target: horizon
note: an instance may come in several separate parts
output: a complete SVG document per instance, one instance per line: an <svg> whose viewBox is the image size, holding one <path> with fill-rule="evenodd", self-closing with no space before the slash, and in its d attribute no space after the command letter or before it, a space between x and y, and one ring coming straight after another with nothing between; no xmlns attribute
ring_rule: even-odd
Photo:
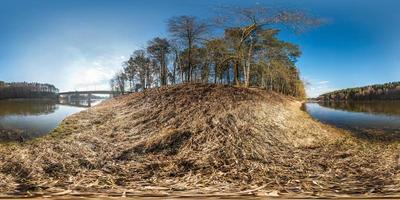
<svg viewBox="0 0 400 200"><path fill-rule="evenodd" d="M396 8L400 6L400 2L393 0L356 0L349 5L345 0L330 0L322 2L317 0L306 0L301 2L293 2L289 0L254 1L226 0L196 2L179 0L167 1L152 1L153 3L136 2L121 0L116 2L108 0L96 1L96 5L91 1L69 1L61 0L56 2L47 0L38 1L28 0L0 0L0 7L0 71L0 80L8 82L36 82L53 84L62 91L85 90L101 90L109 88L109 81L134 51L146 45L147 41L157 36L168 37L166 22L170 17L181 15L193 15L205 20L210 19L215 13L215 8L228 5L248 7L259 5L275 8L285 8L305 10L314 16L324 19L326 23L299 35L283 30L278 37L284 40L299 45L303 53L297 63L302 79L309 83L307 90L308 97L314 97L334 90L400 81L399 55L400 29L395 23L400 20L400 14L396 13Z"/></svg>

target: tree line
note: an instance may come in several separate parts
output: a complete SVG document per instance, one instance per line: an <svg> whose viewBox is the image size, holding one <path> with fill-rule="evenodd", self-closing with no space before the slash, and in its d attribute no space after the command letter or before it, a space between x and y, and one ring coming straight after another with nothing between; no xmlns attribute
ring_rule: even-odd
<svg viewBox="0 0 400 200"><path fill-rule="evenodd" d="M129 91L142 91L148 88L193 82L240 85L246 87L258 87L284 94L297 97L305 97L304 85L300 78L299 71L295 64L301 53L299 46L279 39L278 35L281 29L287 29L299 33L304 31L310 27L320 24L320 20L312 17L303 12L283 10L272 10L262 6L248 8L232 7L222 9L219 15L213 18L212 23L203 21L194 16L179 16L170 18L167 23L167 28L170 38L163 38L157 37L149 41L146 47L135 51L123 65L123 70L117 73L111 81L111 88L115 91L122 93Z"/></svg>
<svg viewBox="0 0 400 200"><path fill-rule="evenodd" d="M391 82L389 83L372 85L363 87L352 88L335 91L321 95L318 98L319 100L324 101L359 101L382 100L400 100L400 82Z"/></svg>
<svg viewBox="0 0 400 200"><path fill-rule="evenodd" d="M20 82L14 82L8 83L1 81L0 82L0 99L21 98L55 98L57 93L58 93L58 89L53 85L49 84L34 83Z"/></svg>

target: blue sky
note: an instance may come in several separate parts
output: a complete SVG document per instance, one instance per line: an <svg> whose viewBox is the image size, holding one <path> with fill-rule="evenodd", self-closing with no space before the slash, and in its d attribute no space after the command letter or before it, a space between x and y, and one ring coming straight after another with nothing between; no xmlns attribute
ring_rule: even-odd
<svg viewBox="0 0 400 200"><path fill-rule="evenodd" d="M103 89L108 87L108 81L117 70L121 69L121 64L134 50L144 46L149 39L158 36L167 37L166 22L171 16L186 15L195 15L206 20L215 13L215 6L232 5L253 6L259 4L276 8L300 9L308 12L315 16L326 19L327 24L299 35L288 32L282 32L280 38L299 44L304 52L298 63L303 79L311 84L307 87L308 96L315 96L321 93L336 89L400 80L400 1L396 0L251 0L150 0L142 1L120 0L0 0L0 80L11 81L32 81L53 83L63 91L79 89Z"/></svg>

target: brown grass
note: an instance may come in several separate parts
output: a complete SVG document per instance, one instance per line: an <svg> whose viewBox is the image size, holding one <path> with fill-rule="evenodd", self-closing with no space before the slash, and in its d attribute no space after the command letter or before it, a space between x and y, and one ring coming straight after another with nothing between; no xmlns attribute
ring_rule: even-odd
<svg viewBox="0 0 400 200"><path fill-rule="evenodd" d="M397 153L398 145L393 143L387 144L359 140L344 132L312 120L307 114L300 110L301 103L291 98L257 89L201 84L191 84L150 90L117 98L106 102L68 118L48 136L20 144L9 144L0 146L0 190L4 193L16 191L22 193L52 193L61 191L98 192L132 192L145 191L175 193L179 191L192 191L204 193L222 193L246 191L238 194L267 194L272 191L283 193L300 193L309 195L336 194L395 193L399 191Z"/></svg>

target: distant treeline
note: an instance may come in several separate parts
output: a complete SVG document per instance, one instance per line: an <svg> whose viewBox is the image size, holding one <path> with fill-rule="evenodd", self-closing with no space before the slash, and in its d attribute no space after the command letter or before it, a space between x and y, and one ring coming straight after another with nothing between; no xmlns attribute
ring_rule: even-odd
<svg viewBox="0 0 400 200"><path fill-rule="evenodd" d="M167 27L170 37L166 38L155 37L142 49L136 50L124 64L123 69L111 81L112 90L122 93L126 91L142 91L148 88L192 82L239 85L246 87L258 87L296 97L305 97L305 90L295 63L301 54L299 47L294 44L280 40L278 36L280 29L289 29L298 33L308 28L319 24L319 20L311 17L305 13L298 11L268 9L262 6L250 7L252 8L230 7L221 8L221 12L213 20L203 21L194 16L181 16L173 17L168 20Z"/></svg>
<svg viewBox="0 0 400 200"><path fill-rule="evenodd" d="M390 82L392 83L378 84L369 86L353 88L340 90L324 94L318 97L319 100L328 101L359 101L382 100L400 100L400 82Z"/></svg>
<svg viewBox="0 0 400 200"><path fill-rule="evenodd" d="M7 82L0 81L0 99L21 98L56 98L56 94L58 93L58 89L53 85L49 84L34 83L20 82L5 83Z"/></svg>

